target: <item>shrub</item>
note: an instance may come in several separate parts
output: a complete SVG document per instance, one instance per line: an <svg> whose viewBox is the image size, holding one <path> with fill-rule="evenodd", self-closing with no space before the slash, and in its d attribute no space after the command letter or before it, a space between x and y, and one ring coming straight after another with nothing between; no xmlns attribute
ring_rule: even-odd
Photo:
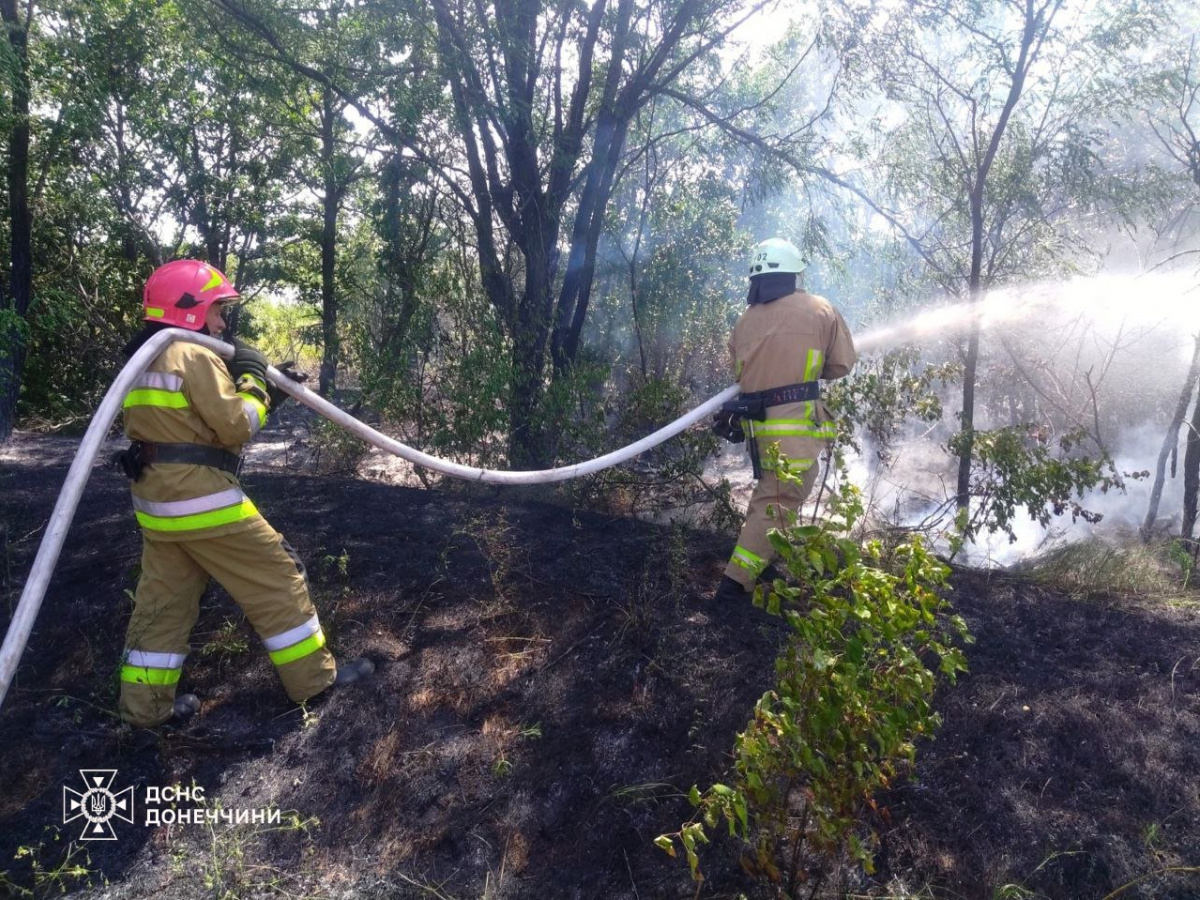
<svg viewBox="0 0 1200 900"><path fill-rule="evenodd" d="M831 520L807 526L788 520L770 534L790 578L756 589L755 603L784 618L792 631L776 664L776 685L757 702L753 718L736 740L733 782L690 791L695 816L677 832L658 836L656 844L674 856L676 844L683 846L694 878L701 881L698 850L721 821L748 846L742 860L745 870L776 883L791 897L805 884L811 897L847 857L871 872L873 835L865 826L865 813L876 808L874 795L914 761L918 738L932 736L941 722L931 706L937 672L952 683L967 664L955 641L971 641L964 621L951 613L941 594L950 573L916 534L890 549L875 541L860 546L848 537L863 511L857 490L850 488L831 499ZM781 477L794 478L784 460L780 465Z"/></svg>
<svg viewBox="0 0 1200 900"><path fill-rule="evenodd" d="M1096 457L1080 454L1077 449L1087 434L1082 431L1069 432L1053 442L1039 426L1019 425L974 433L970 492L973 502L971 515L964 523L963 533L970 538L985 527L989 532L1004 531L1013 542L1017 539L1012 527L1019 506L1025 508L1033 520L1047 527L1052 517L1069 512L1073 521L1081 518L1090 523L1099 522L1102 516L1083 507L1080 502L1085 492L1098 487L1103 493L1123 485L1107 454L1102 452ZM949 444L950 453L959 455L967 432L960 432Z"/></svg>

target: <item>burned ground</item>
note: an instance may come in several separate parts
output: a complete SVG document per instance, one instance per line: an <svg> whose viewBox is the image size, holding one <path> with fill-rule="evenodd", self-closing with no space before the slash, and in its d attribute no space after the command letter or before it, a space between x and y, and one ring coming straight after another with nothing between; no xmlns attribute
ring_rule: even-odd
<svg viewBox="0 0 1200 900"><path fill-rule="evenodd" d="M261 509L308 561L316 601L337 654L369 654L380 666L372 682L301 711L288 705L256 640L228 598L215 589L204 600L183 685L204 697L202 714L180 731L129 732L115 726L116 667L141 545L121 478L98 468L87 488L14 687L0 712L0 870L17 886L55 894L59 884L117 898L214 896L636 898L693 896L686 866L651 846L654 837L688 819L686 791L727 775L731 743L770 680L781 627L751 607L716 609L708 598L730 546L729 538L580 511L488 489L430 491L274 470L252 470L243 481ZM1071 596L1004 573L956 571L953 600L978 640L967 652L972 672L938 696L944 726L937 740L920 746L915 776L889 794L877 873L854 887L861 896L1101 898L1141 876L1200 863L1200 641L1197 607L1106 595ZM118 769L117 786L202 785L209 810L282 808L282 826L118 826L117 842L89 842L73 859L91 874L54 873L78 825L62 825L62 787L76 786L81 768ZM0 464L0 513L5 549L3 619L6 625L66 471L68 442L21 435ZM730 841L709 851L704 896L769 895L742 876ZM1200 879L1180 873L1145 877L1120 897L1200 897Z"/></svg>

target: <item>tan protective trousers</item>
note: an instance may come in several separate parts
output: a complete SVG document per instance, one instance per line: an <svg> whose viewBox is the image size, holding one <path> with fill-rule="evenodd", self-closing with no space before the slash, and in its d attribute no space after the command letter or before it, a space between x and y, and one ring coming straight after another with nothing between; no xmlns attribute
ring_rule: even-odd
<svg viewBox="0 0 1200 900"><path fill-rule="evenodd" d="M784 509L797 514L803 502L813 490L820 467L814 463L804 472L801 484L780 480L774 471L764 471L755 488L750 500L746 517L733 553L724 574L741 585L747 592L751 591L762 572L777 556L769 541L767 534L770 529L784 526L788 520L781 514Z"/></svg>
<svg viewBox="0 0 1200 900"><path fill-rule="evenodd" d="M296 703L318 694L332 683L337 672L334 658L324 645L325 639L309 594L302 565L278 532L261 518L245 530L223 536L180 542L143 540L142 572L135 596L135 606L127 632L125 657L121 673L120 715L134 726L154 727L170 718L183 660L190 649L188 639L198 617L200 599L210 576L217 580L239 604L269 652L288 696Z"/></svg>

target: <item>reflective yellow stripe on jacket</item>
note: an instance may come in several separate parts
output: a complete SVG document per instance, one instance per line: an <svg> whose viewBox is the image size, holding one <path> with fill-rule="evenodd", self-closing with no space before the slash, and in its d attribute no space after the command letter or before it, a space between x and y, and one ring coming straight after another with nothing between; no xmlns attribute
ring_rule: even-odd
<svg viewBox="0 0 1200 900"><path fill-rule="evenodd" d="M804 382L819 381L823 369L824 359L824 352L818 349L808 349L804 373ZM814 401L806 401L804 405L804 417L809 420L813 419L815 412L816 405Z"/></svg>
<svg viewBox="0 0 1200 900"><path fill-rule="evenodd" d="M257 509L240 488L231 488L224 491L187 500L156 502L133 496L133 504L138 522L144 528L151 531L172 532L214 527L239 521L257 515Z"/></svg>
<svg viewBox="0 0 1200 900"><path fill-rule="evenodd" d="M251 438L258 432L265 423L268 413L268 406L259 398L268 396L266 383L257 377L247 374L240 379L238 385L239 389L238 395L242 402L245 413L250 424ZM241 389L248 385L258 389L253 392L249 390Z"/></svg>
<svg viewBox="0 0 1200 900"><path fill-rule="evenodd" d="M130 392L126 396L123 403L123 409L140 406L184 409L189 407L188 401L182 390L183 382L181 377L173 374L156 372L146 372L139 376Z"/></svg>
<svg viewBox="0 0 1200 900"><path fill-rule="evenodd" d="M266 421L268 411L266 405L252 395L240 393L245 413L250 424L250 437L256 435Z"/></svg>

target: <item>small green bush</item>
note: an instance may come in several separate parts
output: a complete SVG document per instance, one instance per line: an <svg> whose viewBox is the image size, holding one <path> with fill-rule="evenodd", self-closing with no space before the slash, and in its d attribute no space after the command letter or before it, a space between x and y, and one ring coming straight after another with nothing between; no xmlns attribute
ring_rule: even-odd
<svg viewBox="0 0 1200 900"><path fill-rule="evenodd" d="M370 451L370 446L364 441L329 420L320 419L313 425L311 443L315 453L315 463L318 472L322 474L354 474L358 466Z"/></svg>
<svg viewBox="0 0 1200 900"><path fill-rule="evenodd" d="M1014 543L1017 539L1012 525L1019 508L1024 508L1032 519L1044 527L1049 525L1052 518L1070 512L1073 521L1081 518L1090 523L1099 522L1102 516L1083 507L1081 501L1087 491L1098 488L1103 492L1123 486L1107 454L1092 456L1079 452L1080 443L1087 437L1085 431L1073 431L1052 441L1039 426L1019 425L991 430L973 432L971 484L972 512L964 524L963 533L970 538L984 528L991 532L1004 531ZM967 434L964 430L949 442L949 451L960 456Z"/></svg>
<svg viewBox="0 0 1200 900"><path fill-rule="evenodd" d="M724 820L730 835L747 843L743 868L775 883L793 898L804 885L811 897L847 858L871 872L873 835L864 823L867 811L875 809L874 795L914 762L917 739L932 736L941 722L931 705L938 674L952 683L967 665L957 643L971 641L965 623L942 597L950 571L916 534L890 549L874 541L861 546L848 536L863 513L859 492L850 487L830 500L831 519L817 524L799 525L792 516L770 535L790 578L756 589L755 603L784 618L792 631L776 666L777 684L757 702L753 718L736 740L733 782L690 791L696 815L676 833L660 835L655 843L674 857L676 844L683 846L694 878L701 881L698 848L708 842L708 832ZM780 465L781 477L794 478L784 461Z"/></svg>

